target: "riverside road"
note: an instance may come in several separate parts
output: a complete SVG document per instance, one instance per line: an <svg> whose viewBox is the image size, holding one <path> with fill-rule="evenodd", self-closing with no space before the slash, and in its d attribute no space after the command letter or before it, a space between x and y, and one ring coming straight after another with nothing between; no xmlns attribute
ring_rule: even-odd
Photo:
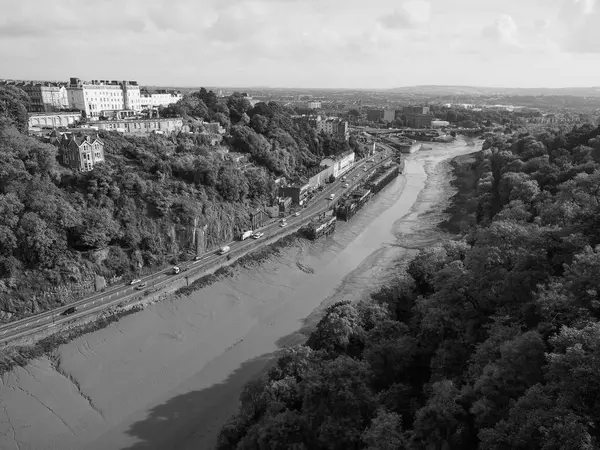
<svg viewBox="0 0 600 450"><path fill-rule="evenodd" d="M58 329L70 322L97 313L116 305L126 303L134 298L138 299L146 290L154 292L179 278L184 278L194 272L207 271L214 267L227 264L227 255L219 255L214 252L205 254L200 260L185 261L178 264L182 272L173 276L171 267L141 278L141 282L148 284L144 291L136 290L136 285L118 284L63 307L41 313L4 325L0 327L0 344L6 344L12 341L54 328ZM261 241L277 236L288 234L305 224L314 217L330 209L333 205L347 189L343 188L343 182L336 180L314 198L298 217L292 216L287 218L288 225L281 229L279 223L273 223L255 231L262 231L265 235L259 240L250 239L228 243L231 253L239 253L253 247L258 248L262 246ZM372 163L366 158L358 162L347 175L350 189L365 180L377 167L390 159L394 152L391 147L378 143L382 150L372 158L378 158ZM62 315L66 309L76 307L76 312L67 316ZM335 197L333 201L327 198L333 193Z"/></svg>

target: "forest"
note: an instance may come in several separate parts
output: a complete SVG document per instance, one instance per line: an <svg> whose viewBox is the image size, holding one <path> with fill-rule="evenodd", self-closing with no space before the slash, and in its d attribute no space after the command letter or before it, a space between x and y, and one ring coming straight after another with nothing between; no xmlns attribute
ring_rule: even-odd
<svg viewBox="0 0 600 450"><path fill-rule="evenodd" d="M227 130L220 145L212 146L203 133L185 133L139 137L100 131L99 136L104 144L106 161L89 172L76 172L60 164L57 147L27 134L27 95L18 88L3 85L0 89L0 323L68 303L93 290L95 277L102 276L110 283L145 273L163 265L196 256L191 237L195 228L206 226L206 248L210 250L234 239L240 231L249 227L249 213L253 208L271 206L276 196L275 177L294 179L327 156L358 148L355 140L340 141L293 122L290 116L293 112L275 103L251 105L243 95L236 93L224 99L205 89L188 94L176 105L163 110L164 115L179 114L192 126L211 121L220 123ZM246 153L250 162L241 167L221 156L226 151Z"/></svg>
<svg viewBox="0 0 600 450"><path fill-rule="evenodd" d="M566 132L551 128L534 135L527 132L489 137L467 168L473 180L465 208L470 217L463 236L420 251L397 280L367 300L356 303L341 301L328 308L305 345L284 349L265 375L246 385L240 398L240 411L225 424L219 435L218 449L351 449L520 450L598 449L600 444L600 142L600 129L585 125Z"/></svg>

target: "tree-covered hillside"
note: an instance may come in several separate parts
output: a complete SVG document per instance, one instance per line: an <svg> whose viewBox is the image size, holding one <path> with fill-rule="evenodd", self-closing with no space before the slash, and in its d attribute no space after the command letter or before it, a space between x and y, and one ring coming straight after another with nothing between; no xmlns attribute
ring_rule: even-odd
<svg viewBox="0 0 600 450"><path fill-rule="evenodd" d="M229 131L220 147L212 147L204 134L181 133L173 136L149 135L145 137L125 136L115 132L99 132L105 146L106 161L87 173L77 173L59 164L56 147L24 134L27 127L26 94L16 88L0 87L0 322L66 303L93 289L95 275L104 276L109 282L195 255L192 236L194 228L206 226L206 247L210 249L232 240L240 231L249 227L249 213L253 208L270 205L276 196L274 181L276 176L296 177L325 155L336 154L349 149L349 144L335 140L293 122L288 111L273 103L259 103L253 108L239 93L222 100L206 89L187 95L180 103L162 112L181 113L192 126L207 121L218 121ZM223 158L221 149L247 153L251 164L238 165Z"/></svg>
<svg viewBox="0 0 600 450"><path fill-rule="evenodd" d="M488 140L472 165L477 176L476 191L472 193L473 222L477 224L464 238L422 250L396 284L385 288L367 303L340 302L329 307L306 346L286 349L265 377L245 387L239 413L222 428L218 449L445 449L526 450L599 449L600 440L600 143L600 129L584 126L565 134L551 130L538 135L499 136Z"/></svg>

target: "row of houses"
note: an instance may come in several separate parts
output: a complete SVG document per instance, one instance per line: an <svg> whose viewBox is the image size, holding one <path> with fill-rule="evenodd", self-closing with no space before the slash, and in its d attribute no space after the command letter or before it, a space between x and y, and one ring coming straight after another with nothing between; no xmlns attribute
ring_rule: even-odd
<svg viewBox="0 0 600 450"><path fill-rule="evenodd" d="M338 178L342 176L354 167L355 159L355 152L348 152L335 158L325 158L309 177L287 186L280 186L278 195L284 202L287 197L291 198L292 203L298 205L303 205L306 199L311 192L328 182L331 176Z"/></svg>
<svg viewBox="0 0 600 450"><path fill-rule="evenodd" d="M0 85L13 85L25 91L30 99L29 112L51 112L63 110L78 110L83 112L86 118L94 120L105 115L111 111L130 111L138 113L145 109L155 108L176 103L182 98L181 92L174 90L157 90L141 89L137 81L100 80L84 81L78 78L70 78L69 82L49 82L2 80Z"/></svg>

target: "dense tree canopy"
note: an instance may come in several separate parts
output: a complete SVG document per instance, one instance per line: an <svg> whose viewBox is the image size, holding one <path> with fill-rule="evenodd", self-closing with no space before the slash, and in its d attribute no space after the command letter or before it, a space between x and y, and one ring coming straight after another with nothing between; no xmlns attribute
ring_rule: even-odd
<svg viewBox="0 0 600 450"><path fill-rule="evenodd" d="M472 201L474 227L461 239L421 250L395 285L387 287L366 303L339 302L329 307L305 346L286 349L266 376L253 385L253 395L242 396L240 412L226 424L219 437L219 449L282 448L315 449L355 448L376 449L597 449L600 444L600 271L600 166L593 156L600 130L585 125L565 134L551 130L537 135L519 134L489 138L470 167L476 178Z"/></svg>

